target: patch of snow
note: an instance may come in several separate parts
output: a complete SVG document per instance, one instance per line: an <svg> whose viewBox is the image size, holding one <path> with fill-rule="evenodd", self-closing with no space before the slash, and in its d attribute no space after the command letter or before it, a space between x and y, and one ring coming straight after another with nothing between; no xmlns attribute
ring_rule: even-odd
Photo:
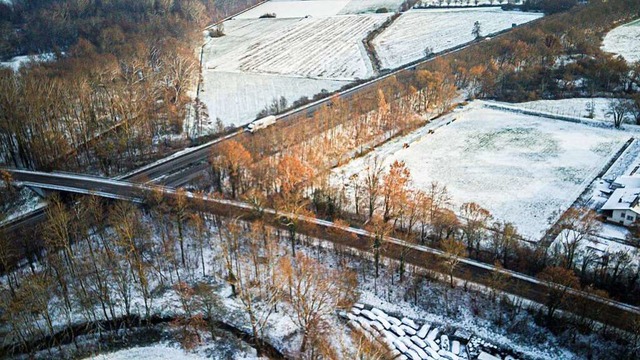
<svg viewBox="0 0 640 360"><path fill-rule="evenodd" d="M313 79L299 77L230 72L208 71L204 69L203 74L204 81L200 94L200 100L207 106L209 117L208 122L202 124L202 134L207 134L214 130L216 118L220 118L225 126L234 125L238 126L246 124L254 120L259 112L281 97L285 97L289 105L303 96L310 98L324 90L332 92L350 83L345 81Z"/></svg>
<svg viewBox="0 0 640 360"><path fill-rule="evenodd" d="M608 114L610 102L616 99L600 98L569 98L571 99L549 100L541 100L512 104L512 105L531 110L566 116L589 118L593 115L592 119L596 120L613 122ZM632 122L631 114L626 116L626 122ZM593 107L593 113L589 112L589 107Z"/></svg>
<svg viewBox="0 0 640 360"><path fill-rule="evenodd" d="M4 67L9 68L16 72L20 70L20 68L30 63L44 62L55 61L55 54L51 53L44 53L44 54L24 56L17 56L5 62L0 62L0 67Z"/></svg>
<svg viewBox="0 0 640 360"><path fill-rule="evenodd" d="M514 24L522 24L539 18L543 14L529 13L514 11L503 11L499 8L486 8L482 9L457 9L411 10L403 14L388 28L379 35L373 42L381 61L382 67L391 69L422 58L426 56L426 48L435 53L459 46L474 40L472 32L475 21L480 23L482 35L489 35L509 28Z"/></svg>
<svg viewBox="0 0 640 360"><path fill-rule="evenodd" d="M507 3L507 0L419 0L415 6L416 8L427 7L464 7L487 6L489 5L494 6L499 6ZM523 3L523 0L515 0L509 3L519 5Z"/></svg>
<svg viewBox="0 0 640 360"><path fill-rule="evenodd" d="M632 63L640 60L640 20L637 20L620 26L610 31L605 37L603 41L602 50L611 53L622 56L627 62Z"/></svg>
<svg viewBox="0 0 640 360"><path fill-rule="evenodd" d="M87 358L87 359L102 360L127 360L131 359L142 360L203 360L208 359L208 357L186 352L183 350L165 345L160 344L156 345L143 347L138 347L122 350L107 354L103 354Z"/></svg>
<svg viewBox="0 0 640 360"><path fill-rule="evenodd" d="M621 240L625 240L627 236L630 233L628 229L622 226L617 225L609 223L603 223L598 235L605 238Z"/></svg>
<svg viewBox="0 0 640 360"><path fill-rule="evenodd" d="M5 217L0 219L0 225L10 222L27 214L45 207L46 203L42 198L28 188L24 186L20 191L19 197L16 202L17 203L12 204L10 209L8 209Z"/></svg>
<svg viewBox="0 0 640 360"><path fill-rule="evenodd" d="M398 11L400 7L404 0L351 0L340 12L340 14L356 14L374 12L379 9L384 8L390 12L394 12Z"/></svg>
<svg viewBox="0 0 640 360"><path fill-rule="evenodd" d="M236 19L255 19L266 14L275 14L277 18L302 18L306 16L319 17L325 17L337 15L349 2L349 0L317 0L297 1L275 0L264 3L264 4L242 14L237 16Z"/></svg>

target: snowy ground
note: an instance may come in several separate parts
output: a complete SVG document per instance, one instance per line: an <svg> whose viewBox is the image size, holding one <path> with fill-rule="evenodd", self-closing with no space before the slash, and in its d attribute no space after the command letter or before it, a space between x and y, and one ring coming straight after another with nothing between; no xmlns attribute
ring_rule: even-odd
<svg viewBox="0 0 640 360"><path fill-rule="evenodd" d="M216 118L220 118L225 125L243 125L255 119L257 114L276 99L284 95L289 105L304 95L310 98L324 90L334 91L349 83L344 81L312 79L300 77L228 72L209 71L204 70L204 81L200 94L200 99L207 105L209 116L209 123L203 125L203 132L210 132L215 125Z"/></svg>
<svg viewBox="0 0 640 360"><path fill-rule="evenodd" d="M43 54L29 56L17 56L5 62L0 62L0 67L4 67L9 68L16 72L23 66L29 63L34 62L42 62L51 61L55 60L55 55L52 53L47 53Z"/></svg>
<svg viewBox="0 0 640 360"><path fill-rule="evenodd" d="M34 192L28 188L24 187L24 188L19 189L19 193L14 201L8 209L4 209L4 206L0 206L0 209L7 212L4 217L0 217L0 225L9 222L26 214L42 208L46 206L46 202ZM5 203L0 205L6 205Z"/></svg>
<svg viewBox="0 0 640 360"><path fill-rule="evenodd" d="M349 3L349 0L317 0L297 1L273 0L266 3L242 14L237 16L236 19L255 19L266 14L275 14L277 18L301 18L306 16L319 17L326 17L336 15Z"/></svg>
<svg viewBox="0 0 640 360"><path fill-rule="evenodd" d="M142 360L201 360L207 359L210 357L189 353L181 349L162 344L157 345L142 347L138 347L122 350L107 354L103 354L89 358L87 359L104 360L127 360L131 359Z"/></svg>
<svg viewBox="0 0 640 360"><path fill-rule="evenodd" d="M499 8L487 8L483 9L412 10L405 13L373 41L382 64L382 68L395 68L409 62L417 60L425 56L425 51L428 47L432 52L438 52L464 44L474 40L472 32L475 21L480 21L481 35L488 35L509 28L514 24L522 24L538 18L543 14L527 13L516 11L503 11Z"/></svg>
<svg viewBox="0 0 640 360"><path fill-rule="evenodd" d="M379 9L384 8L391 12L395 12L399 10L400 6L403 2L403 0L351 0L340 12L340 14L356 14L363 13L374 12Z"/></svg>
<svg viewBox="0 0 640 360"><path fill-rule="evenodd" d="M609 32L604 39L602 49L607 52L622 56L629 63L640 61L640 19L618 27Z"/></svg>
<svg viewBox="0 0 640 360"><path fill-rule="evenodd" d="M502 4L506 4L508 2L505 0L420 0L416 3L415 7L458 7L465 6L463 7L474 6L484 6L491 5L498 6ZM519 5L524 1L519 0L515 0L512 4Z"/></svg>
<svg viewBox="0 0 640 360"><path fill-rule="evenodd" d="M612 122L611 116L606 114L609 110L609 104L612 99L602 98L570 98L572 99L550 100L542 100L513 104L512 105L532 110L545 112L558 115L588 118L590 114L588 108L593 103L593 119ZM633 123L631 115L627 115L625 122Z"/></svg>
<svg viewBox="0 0 640 360"><path fill-rule="evenodd" d="M411 171L414 188L426 189L434 181L446 185L451 195L455 210L464 202L473 201L488 209L496 219L512 222L524 236L537 240L562 211L566 210L588 185L614 154L632 135L623 132L596 128L572 123L484 108L480 102L475 102L460 112L452 114L449 119L457 118L456 122L438 129L431 135L422 128L405 138L386 144L367 156L356 160L335 171L341 177L362 171L368 159L379 155L387 166L396 160L405 161ZM405 149L397 144L410 143L410 147Z"/></svg>

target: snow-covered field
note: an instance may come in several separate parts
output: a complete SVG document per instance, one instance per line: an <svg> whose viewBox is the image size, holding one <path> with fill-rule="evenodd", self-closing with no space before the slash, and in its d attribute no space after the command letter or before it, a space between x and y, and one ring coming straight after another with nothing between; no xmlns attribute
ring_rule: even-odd
<svg viewBox="0 0 640 360"><path fill-rule="evenodd" d="M610 116L606 114L609 110L609 105L612 100L605 98L570 98L572 99L550 100L540 100L528 102L513 104L512 105L527 109L549 113L566 116L577 117L590 118L589 106L593 106L593 119L604 121L612 121ZM633 117L627 114L626 121L631 122Z"/></svg>
<svg viewBox="0 0 640 360"><path fill-rule="evenodd" d="M338 15L357 14L372 13L379 9L384 8L391 12L397 12L404 0L296 0L272 0L258 7L237 16L236 19L256 19L266 14L275 14L277 18L302 18L306 16L317 17L326 17Z"/></svg>
<svg viewBox="0 0 640 360"><path fill-rule="evenodd" d="M476 202L490 211L496 219L513 223L522 235L537 240L562 211L568 208L584 190L616 152L632 135L624 132L590 127L584 125L484 108L480 102L476 102L449 117L457 119L453 124L437 129L434 134L428 134L428 130L421 129L403 139L386 144L367 156L356 160L335 171L342 177L362 171L369 157L380 156L387 166L396 160L405 161L411 171L414 188L427 189L434 180L448 187L455 210L464 202ZM402 143L410 143L410 147L402 148Z"/></svg>
<svg viewBox="0 0 640 360"><path fill-rule="evenodd" d="M278 99L284 95L289 105L303 96L311 98L323 90L334 91L349 83L344 81L313 79L298 77L262 74L209 71L205 70L203 84L200 94L200 99L207 105L209 116L209 124L203 124L203 132L209 132L215 125L216 118L220 118L225 125L243 125L255 119L256 114L272 103L274 99Z"/></svg>
<svg viewBox="0 0 640 360"><path fill-rule="evenodd" d="M488 35L509 28L514 24L522 24L538 18L543 14L529 13L514 11L503 11L499 8L486 8L482 9L411 10L405 13L373 41L382 64L382 68L395 68L407 63L424 57L427 47L433 52L438 52L464 44L474 40L472 32L475 21L479 21L482 35Z"/></svg>
<svg viewBox="0 0 640 360"><path fill-rule="evenodd" d="M486 6L490 5L497 6L507 3L507 0L420 0L416 3L415 7L457 7L482 6ZM521 0L516 0L511 3L518 5L524 2Z"/></svg>
<svg viewBox="0 0 640 360"><path fill-rule="evenodd" d="M388 15L361 15L357 16L341 16L325 18L312 18L281 22L269 19L228 21L225 25L226 36L212 40L205 49L207 57L204 67L208 70L253 72L289 75L298 75L313 78L325 78L350 80L372 77L374 73L362 41L366 35L387 19ZM271 26L275 22L280 26Z"/></svg>
<svg viewBox="0 0 640 360"><path fill-rule="evenodd" d="M324 17L336 15L349 3L349 0L315 0L297 1L275 0L264 3L264 4L237 16L236 19L255 19L266 14L275 14L277 18L301 18L306 16L319 17Z"/></svg>
<svg viewBox="0 0 640 360"><path fill-rule="evenodd" d="M603 41L603 45L602 49L605 51L622 56L629 63L640 61L640 19L618 27L609 32L605 37Z"/></svg>
<svg viewBox="0 0 640 360"><path fill-rule="evenodd" d="M340 14L356 14L363 13L374 12L379 9L384 8L390 12L394 12L399 10L400 6L403 2L403 0L351 0L340 12Z"/></svg>

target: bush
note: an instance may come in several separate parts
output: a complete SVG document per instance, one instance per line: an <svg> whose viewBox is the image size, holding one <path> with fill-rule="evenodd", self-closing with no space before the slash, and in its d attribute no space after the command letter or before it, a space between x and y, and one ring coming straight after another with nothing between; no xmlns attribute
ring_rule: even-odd
<svg viewBox="0 0 640 360"><path fill-rule="evenodd" d="M527 11L532 10L538 10L543 12L548 15L568 10L574 6L579 2L576 0L527 0L524 5L523 10Z"/></svg>
<svg viewBox="0 0 640 360"><path fill-rule="evenodd" d="M387 13L390 11L387 8L383 7L382 8L378 8L375 13Z"/></svg>

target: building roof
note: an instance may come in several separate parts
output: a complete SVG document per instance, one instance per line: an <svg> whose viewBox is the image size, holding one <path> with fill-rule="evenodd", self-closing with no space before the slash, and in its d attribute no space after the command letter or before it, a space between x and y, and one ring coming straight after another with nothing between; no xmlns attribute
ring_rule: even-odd
<svg viewBox="0 0 640 360"><path fill-rule="evenodd" d="M640 186L635 188L620 188L615 190L611 195L605 204L600 208L603 210L632 210L636 212L640 212L640 209L634 209L637 204L638 197L640 196Z"/></svg>
<svg viewBox="0 0 640 360"><path fill-rule="evenodd" d="M612 188L622 188L620 187L629 188L640 188L640 175L623 175L616 178L616 179L612 184Z"/></svg>

